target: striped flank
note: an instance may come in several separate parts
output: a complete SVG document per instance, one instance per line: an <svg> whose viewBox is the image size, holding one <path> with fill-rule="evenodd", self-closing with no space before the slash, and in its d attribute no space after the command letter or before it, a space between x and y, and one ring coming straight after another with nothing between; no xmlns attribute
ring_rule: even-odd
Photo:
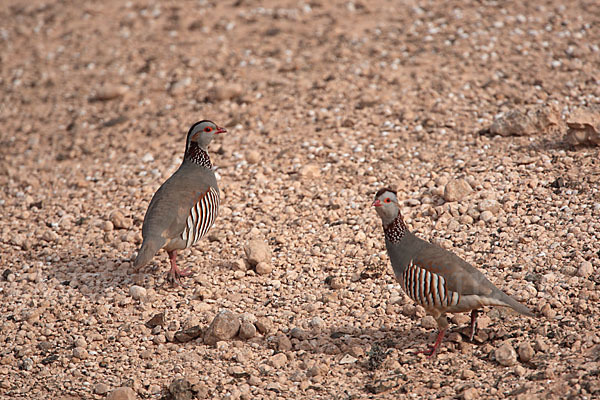
<svg viewBox="0 0 600 400"><path fill-rule="evenodd" d="M411 260L402 277L401 285L406 294L418 304L422 306L426 309L431 308L451 307L457 305L460 300L460 294L447 290L445 279L440 275L434 273L414 264Z"/></svg>
<svg viewBox="0 0 600 400"><path fill-rule="evenodd" d="M190 213L186 221L186 225L182 233L182 238L186 243L186 248L193 245L206 234L216 219L220 202L218 191L211 187L198 201L190 210Z"/></svg>

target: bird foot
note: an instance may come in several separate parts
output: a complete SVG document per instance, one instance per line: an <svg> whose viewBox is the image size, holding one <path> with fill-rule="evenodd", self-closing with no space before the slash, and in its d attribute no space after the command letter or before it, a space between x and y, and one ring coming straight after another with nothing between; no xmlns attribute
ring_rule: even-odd
<svg viewBox="0 0 600 400"><path fill-rule="evenodd" d="M437 347L433 345L429 345L427 349L417 351L414 353L415 355L422 354L426 355L428 359L432 358L435 354L437 349Z"/></svg>
<svg viewBox="0 0 600 400"><path fill-rule="evenodd" d="M167 273L167 277L166 278L171 284L175 286L179 286L183 288L187 288L187 286L183 284L181 279L182 277L186 277L192 275L192 271L187 268L183 270L181 270L176 267L172 267L170 271Z"/></svg>

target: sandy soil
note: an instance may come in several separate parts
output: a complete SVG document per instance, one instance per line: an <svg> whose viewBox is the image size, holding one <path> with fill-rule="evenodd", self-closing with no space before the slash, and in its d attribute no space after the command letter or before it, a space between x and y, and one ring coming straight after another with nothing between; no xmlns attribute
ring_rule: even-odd
<svg viewBox="0 0 600 400"><path fill-rule="evenodd" d="M562 123L574 109L600 103L600 8L596 1L346 1L202 0L170 2L143 1L3 1L0 7L0 209L0 397L33 399L172 398L274 399L447 398L591 398L600 396L599 258L600 252L600 147L568 146L562 124L521 137L488 134L491 124L513 110L549 109ZM408 225L417 234L454 251L481 269L495 284L536 311L540 317L526 318L504 309L487 309L474 342L461 334L469 316L454 316L452 330L435 360L412 354L433 341L436 330L430 318L407 298L392 277L379 219L370 205L375 191L385 184L397 187ZM195 272L185 289L164 285L168 257L160 252L149 267L135 274L130 265L141 240L141 223L152 194L180 163L188 126L206 117L230 131L211 144L211 157L218 170L222 199L221 213L208 238L180 254L181 264ZM250 336L207 344L201 339L217 314L228 309L248 327ZM248 266L244 248L253 238L266 242L273 255L258 272ZM473 190L459 191L457 201L447 201L444 192L460 178ZM164 311L164 323L150 328L145 323Z"/></svg>

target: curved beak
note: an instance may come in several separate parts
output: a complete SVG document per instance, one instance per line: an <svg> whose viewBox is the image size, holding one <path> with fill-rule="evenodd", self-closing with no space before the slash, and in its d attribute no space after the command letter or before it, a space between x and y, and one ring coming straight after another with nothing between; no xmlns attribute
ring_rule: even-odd
<svg viewBox="0 0 600 400"><path fill-rule="evenodd" d="M381 201L378 199L376 199L372 204L372 206L377 207L381 207L382 205Z"/></svg>
<svg viewBox="0 0 600 400"><path fill-rule="evenodd" d="M227 131L226 129L221 127L217 127L217 129L215 133L215 134L226 133Z"/></svg>

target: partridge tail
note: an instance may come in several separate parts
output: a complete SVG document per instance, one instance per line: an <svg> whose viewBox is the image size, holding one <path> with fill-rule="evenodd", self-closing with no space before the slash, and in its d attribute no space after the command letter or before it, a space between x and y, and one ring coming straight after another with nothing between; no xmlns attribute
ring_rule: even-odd
<svg viewBox="0 0 600 400"><path fill-rule="evenodd" d="M164 244L164 239L160 240L150 239L145 239L142 244L137 256L133 264L135 270L139 269L146 265L162 247Z"/></svg>
<svg viewBox="0 0 600 400"><path fill-rule="evenodd" d="M510 296L500 291L501 294L500 299L507 306L513 309L519 313L530 317L534 317L535 315L530 309Z"/></svg>

